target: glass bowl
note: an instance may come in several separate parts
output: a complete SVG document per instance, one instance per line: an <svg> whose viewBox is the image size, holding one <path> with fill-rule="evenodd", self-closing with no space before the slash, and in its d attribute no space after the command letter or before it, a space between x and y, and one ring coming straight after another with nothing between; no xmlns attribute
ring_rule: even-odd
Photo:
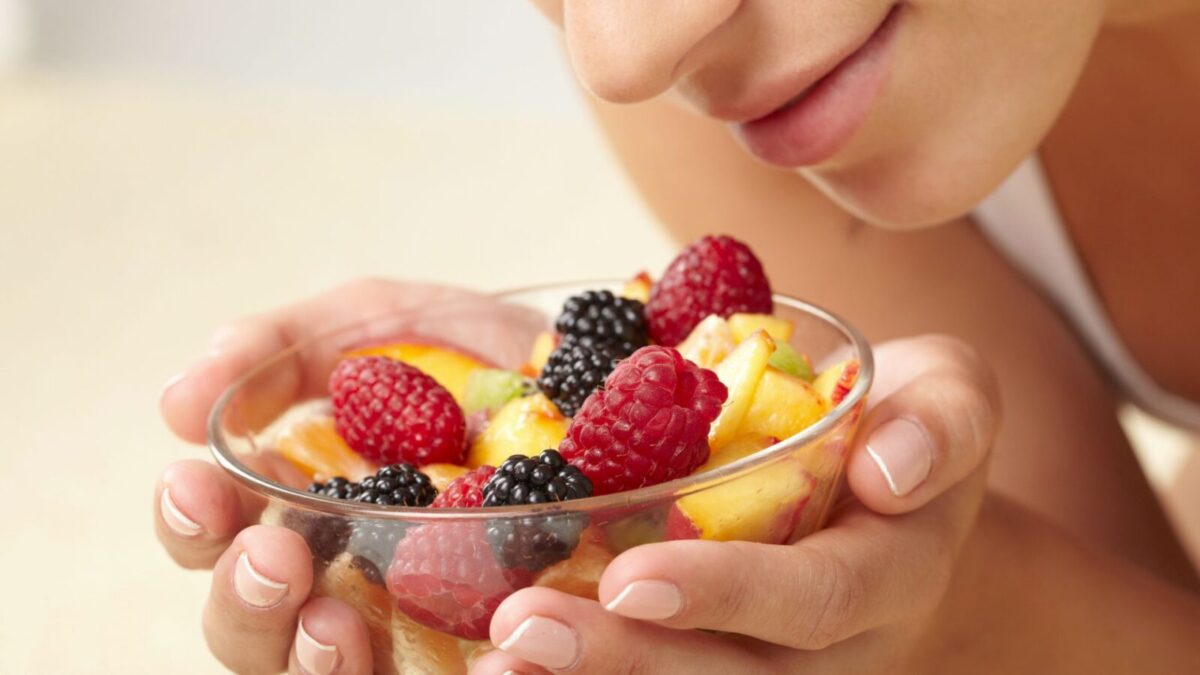
<svg viewBox="0 0 1200 675"><path fill-rule="evenodd" d="M565 298L593 288L619 289L620 281L599 281L549 285L444 302L438 305L371 318L296 345L255 368L219 397L209 420L210 446L217 462L233 475L261 523L286 526L304 535L314 555L314 593L340 598L356 608L370 627L377 673L465 673L470 663L486 649L489 617L505 596L525 586L540 585L595 599L600 575L615 555L633 546L720 531L714 538L735 538L777 543L791 542L822 527L839 493L845 461L873 376L872 354L864 337L838 317L806 302L776 294L774 314L794 322L793 347L809 355L817 369L852 357L860 362L859 378L842 402L799 434L713 470L645 488L558 504L480 509L404 508L330 499L305 492L309 479L274 449L281 433L304 419L329 413L326 379L341 355L355 348L400 340L445 344L514 371L525 362L536 334L551 328ZM488 541L520 529L541 528L577 544L567 559L538 571L500 567ZM719 519L719 527L706 527L706 519Z"/></svg>

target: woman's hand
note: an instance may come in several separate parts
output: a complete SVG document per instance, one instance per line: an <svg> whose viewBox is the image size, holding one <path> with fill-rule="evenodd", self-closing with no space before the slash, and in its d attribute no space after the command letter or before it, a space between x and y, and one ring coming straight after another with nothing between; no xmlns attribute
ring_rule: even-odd
<svg viewBox="0 0 1200 675"><path fill-rule="evenodd" d="M309 598L313 583L311 555L302 536L286 528L257 525L257 514L243 500L231 477L211 463L183 460L167 467L155 487L154 514L157 536L173 559L185 568L213 569L212 586L203 619L204 634L216 658L238 673L277 672L286 669L296 672L351 674L372 672L371 653L366 626L350 606L329 598ZM465 306L469 303L487 303L486 298L448 287L363 279L293 306L237 322L217 332L209 355L167 384L161 399L162 414L173 431L188 442L204 443L208 413L219 394L245 371L296 342L362 319L425 307ZM323 383L328 363L301 362L291 381ZM278 401L281 409L292 401Z"/></svg>
<svg viewBox="0 0 1200 675"><path fill-rule="evenodd" d="M503 602L491 623L491 640L501 649L482 658L471 671L476 674L575 672L586 673L903 672L949 582L958 553L971 528L984 494L987 462L999 419L999 396L993 376L977 356L960 342L944 337L923 337L887 343L876 350L877 376L871 408L864 419L846 471L854 498L836 512L828 528L789 546L701 541L681 541L640 546L618 556L601 577L599 604L542 587L519 591ZM706 629L736 634L728 637L691 629Z"/></svg>

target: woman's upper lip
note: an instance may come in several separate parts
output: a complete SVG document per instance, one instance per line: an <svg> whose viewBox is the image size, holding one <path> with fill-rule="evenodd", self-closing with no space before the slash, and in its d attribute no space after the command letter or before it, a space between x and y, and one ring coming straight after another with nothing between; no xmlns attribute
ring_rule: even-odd
<svg viewBox="0 0 1200 675"><path fill-rule="evenodd" d="M751 89L756 92L767 92L751 100L717 102L708 106L705 114L716 119L735 124L743 124L765 117L798 98L852 56L872 38L890 15L890 8L871 30L854 41L848 43L842 50L766 86Z"/></svg>

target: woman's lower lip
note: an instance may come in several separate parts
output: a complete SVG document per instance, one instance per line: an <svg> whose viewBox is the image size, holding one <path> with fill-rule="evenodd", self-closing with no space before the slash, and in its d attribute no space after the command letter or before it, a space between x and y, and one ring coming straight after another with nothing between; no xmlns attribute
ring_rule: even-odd
<svg viewBox="0 0 1200 675"><path fill-rule="evenodd" d="M900 13L898 6L893 9L867 42L811 88L797 101L758 119L734 125L735 135L750 153L767 163L790 168L815 165L835 155L864 123L881 88L888 70L890 50Z"/></svg>

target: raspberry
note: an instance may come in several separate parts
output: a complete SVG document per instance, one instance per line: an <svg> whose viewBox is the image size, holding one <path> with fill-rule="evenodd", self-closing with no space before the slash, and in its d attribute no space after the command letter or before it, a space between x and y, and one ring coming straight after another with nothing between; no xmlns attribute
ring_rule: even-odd
<svg viewBox="0 0 1200 675"><path fill-rule="evenodd" d="M522 568L535 572L568 558L579 544L580 534L588 521L583 514L562 514L540 514L522 518L503 518L489 522L486 529L488 540L499 562L504 568ZM592 483L574 466L567 463L556 450L545 450L536 458L515 455L506 460L483 488L485 506L493 506L546 503L589 497L593 491Z"/></svg>
<svg viewBox="0 0 1200 675"><path fill-rule="evenodd" d="M713 314L726 317L738 312L755 313L771 313L773 308L771 287L760 262L745 244L727 236L703 238L687 247L674 259L658 282L654 284L646 310L651 336L660 344L673 346L681 342L702 319Z"/></svg>
<svg viewBox="0 0 1200 675"><path fill-rule="evenodd" d="M551 354L537 381L539 387L555 404L565 417L573 417L588 396L600 386L612 371L621 355L602 345L588 346L580 343L577 338L567 335Z"/></svg>
<svg viewBox="0 0 1200 675"><path fill-rule="evenodd" d="M342 360L333 371L329 383L337 431L355 451L369 460L384 464L409 462L417 466L432 463L460 463L465 453L465 421L463 413L449 392L429 376L407 364L383 357L362 357Z"/></svg>
<svg viewBox="0 0 1200 675"><path fill-rule="evenodd" d="M556 331L564 336L572 336L585 346L604 347L622 357L630 355L639 348L648 344L648 335L643 304L636 300L616 296L609 290L587 292L570 298L564 303L562 311L556 321Z"/></svg>
<svg viewBox="0 0 1200 675"><path fill-rule="evenodd" d="M469 508L482 506L484 498L482 489L495 472L495 468L489 465L483 465L455 479L447 486L445 490L434 499L432 506L436 508Z"/></svg>
<svg viewBox="0 0 1200 675"><path fill-rule="evenodd" d="M729 392L713 372L687 361L674 348L651 346L642 348L620 363L606 381L604 388L591 395L574 418L559 449L563 457L582 471L592 482L599 496L659 483L688 475L707 460L709 453L707 438L710 425L717 417Z"/></svg>
<svg viewBox="0 0 1200 675"><path fill-rule="evenodd" d="M483 526L478 523L429 523L413 530L400 542L386 576L387 586L399 608L414 620L432 628L471 640L487 639L491 618L499 604L514 591L530 585L533 576L525 569L504 570L498 565L486 540Z"/></svg>

